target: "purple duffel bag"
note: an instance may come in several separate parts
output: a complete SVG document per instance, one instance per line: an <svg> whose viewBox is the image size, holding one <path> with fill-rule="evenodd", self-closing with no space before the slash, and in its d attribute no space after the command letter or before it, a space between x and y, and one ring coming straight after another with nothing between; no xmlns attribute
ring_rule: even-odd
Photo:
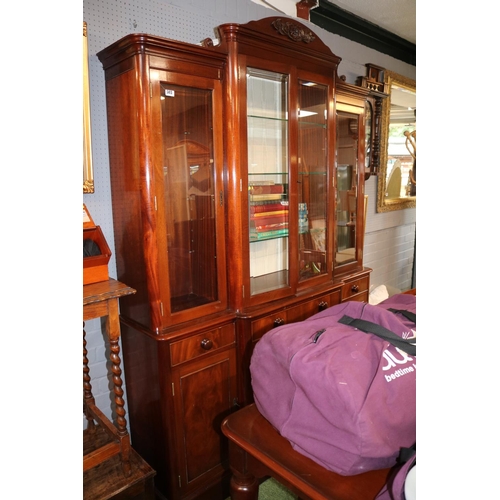
<svg viewBox="0 0 500 500"><path fill-rule="evenodd" d="M393 468L387 482L374 500L416 500L416 445L414 449L401 450L407 455L399 466Z"/></svg>
<svg viewBox="0 0 500 500"><path fill-rule="evenodd" d="M360 319L366 323L378 325L394 333L398 340L409 336L409 329L395 314L381 307L358 302L346 302L325 310L301 322L280 326L266 333L255 346L250 365L255 403L261 413L292 445L294 449L328 469L343 475L352 475L395 465L400 449L412 446L416 440L416 355L410 355L375 335L340 322L344 317Z"/></svg>
<svg viewBox="0 0 500 500"><path fill-rule="evenodd" d="M377 307L381 307L397 314L401 321L411 329L416 330L416 296L409 294L396 294L377 304Z"/></svg>

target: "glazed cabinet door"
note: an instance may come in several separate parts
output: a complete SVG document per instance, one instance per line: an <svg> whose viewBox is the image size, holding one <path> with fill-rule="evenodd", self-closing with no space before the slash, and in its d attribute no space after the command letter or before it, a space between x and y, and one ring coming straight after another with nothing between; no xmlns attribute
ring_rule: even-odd
<svg viewBox="0 0 500 500"><path fill-rule="evenodd" d="M301 74L298 81L298 99L297 106L298 128L297 156L298 160L297 170L298 214L298 287L302 288L323 282L332 276L332 246L333 232L329 228L333 221L333 198L330 194L332 190L332 137L333 123L329 97L333 92L329 81L318 81L318 76Z"/></svg>
<svg viewBox="0 0 500 500"><path fill-rule="evenodd" d="M290 246L289 242L290 200L290 145L289 94L290 78L288 74L248 66L246 70L246 86L247 100L246 104L247 154L247 178L245 183L248 190L248 205L247 209L249 226L248 235L249 277L248 284L250 297L290 288Z"/></svg>
<svg viewBox="0 0 500 500"><path fill-rule="evenodd" d="M221 115L221 82L206 78L175 74L151 69L153 123L157 124L154 131L157 146L154 151L157 176L158 246L160 271L168 278L160 281L162 302L161 306L165 325L177 323L206 315L226 308L224 202Z"/></svg>
<svg viewBox="0 0 500 500"><path fill-rule="evenodd" d="M365 106L364 101L357 102L353 100L349 102L337 101L336 128L336 163L335 167L336 179L336 235L334 264L336 275L352 271L361 267L363 255L364 223L365 216L364 199L365 125Z"/></svg>
<svg viewBox="0 0 500 500"><path fill-rule="evenodd" d="M326 282L332 278L333 232L327 228L333 223L333 145L332 80L283 64L270 64L247 57L239 72L246 76L239 81L244 87L241 93L246 96L241 109L244 139L240 163L243 242L242 264L243 284L243 307L260 304L295 294L297 290Z"/></svg>

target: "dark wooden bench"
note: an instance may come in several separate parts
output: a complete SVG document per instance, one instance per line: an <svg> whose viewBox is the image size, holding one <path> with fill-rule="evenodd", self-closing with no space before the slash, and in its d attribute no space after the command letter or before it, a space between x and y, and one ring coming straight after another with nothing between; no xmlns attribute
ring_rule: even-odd
<svg viewBox="0 0 500 500"><path fill-rule="evenodd" d="M386 482L390 469L372 471L354 476L342 476L326 469L293 449L288 440L282 437L277 431L259 412L254 403L232 414L222 422L222 431L229 440L229 448L230 466L232 474L230 488L232 500L258 500L258 491L261 480L269 476L274 478L304 500L373 500Z"/></svg>

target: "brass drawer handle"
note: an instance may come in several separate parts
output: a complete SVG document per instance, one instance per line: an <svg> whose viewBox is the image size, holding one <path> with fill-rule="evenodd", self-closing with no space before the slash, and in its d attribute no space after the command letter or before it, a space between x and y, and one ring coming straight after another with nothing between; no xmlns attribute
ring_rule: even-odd
<svg viewBox="0 0 500 500"><path fill-rule="evenodd" d="M274 321L274 327L277 327L282 325L286 322L283 319L278 317Z"/></svg>
<svg viewBox="0 0 500 500"><path fill-rule="evenodd" d="M357 293L359 290L359 288L357 284L355 284L351 287L351 291L354 293Z"/></svg>
<svg viewBox="0 0 500 500"><path fill-rule="evenodd" d="M318 310L321 311L322 311L328 308L328 303L325 301L321 301L318 306Z"/></svg>
<svg viewBox="0 0 500 500"><path fill-rule="evenodd" d="M208 351L209 350L213 347L213 341L205 338L201 342L201 348Z"/></svg>

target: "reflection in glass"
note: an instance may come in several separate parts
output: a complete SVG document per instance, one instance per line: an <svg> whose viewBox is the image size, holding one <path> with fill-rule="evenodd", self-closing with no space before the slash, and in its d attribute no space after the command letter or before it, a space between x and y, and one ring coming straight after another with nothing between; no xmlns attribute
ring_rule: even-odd
<svg viewBox="0 0 500 500"><path fill-rule="evenodd" d="M212 134L212 91L166 84L161 84L162 131L164 148L163 155L163 164L169 272L171 303L171 312L176 312L218 300L217 291L216 235L215 228L213 143Z"/></svg>
<svg viewBox="0 0 500 500"><path fill-rule="evenodd" d="M407 133L413 133L416 129L416 93L394 84L391 88L391 96L390 115L388 133L386 185L385 197L389 199L416 196L416 160L408 149L407 144Z"/></svg>
<svg viewBox="0 0 500 500"><path fill-rule="evenodd" d="M248 201L249 219L250 291L252 295L284 287L289 284L288 205L289 164L288 155L288 76L258 69L248 68L247 79L247 123L248 145Z"/></svg>
<svg viewBox="0 0 500 500"><path fill-rule="evenodd" d="M327 209L326 205L327 195L327 86L305 81L299 81L299 136L298 151L299 173L298 177L299 225L299 282L316 275L327 274L326 255L326 244L327 238L326 229Z"/></svg>
<svg viewBox="0 0 500 500"><path fill-rule="evenodd" d="M413 147L407 148L412 144L406 144L408 133L416 141L416 81L386 70L385 79L389 94L389 98L382 101L380 136L380 174L378 178L377 201L377 212L382 212L416 207L416 152Z"/></svg>

